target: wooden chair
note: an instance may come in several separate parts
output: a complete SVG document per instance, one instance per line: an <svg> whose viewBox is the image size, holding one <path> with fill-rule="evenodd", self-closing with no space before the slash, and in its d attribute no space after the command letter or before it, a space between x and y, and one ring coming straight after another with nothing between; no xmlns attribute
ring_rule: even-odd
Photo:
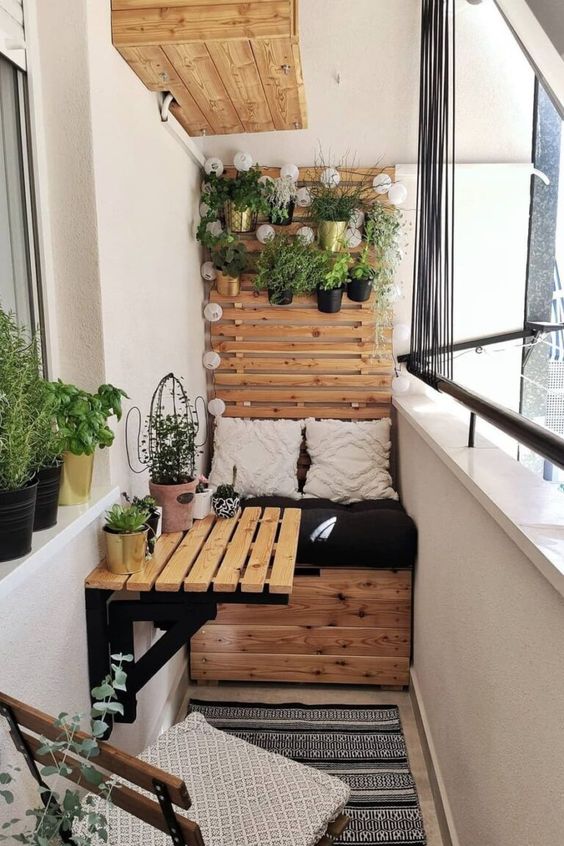
<svg viewBox="0 0 564 846"><path fill-rule="evenodd" d="M174 846L206 846L200 828L197 823L175 813L174 806L187 810L192 805L185 781L124 752L104 741L98 741L99 755L87 761L107 780L113 775L130 782L155 796L156 801L125 785L118 784L112 790L111 798L112 804L170 836ZM52 756L37 753L41 746L40 735L54 741L60 738L60 729L54 725L54 718L0 692L0 715L7 720L11 737L17 749L24 757L32 775L40 786L45 786L36 763L53 764ZM91 784L85 785L79 766L87 759L65 753L65 761L72 770L67 779L88 787L91 793L103 794L103 790ZM329 846L345 829L349 822L349 818L342 814L329 826L327 833L316 846ZM91 736L78 731L75 736L76 741L86 740ZM134 846L122 842L121 846ZM59 761L63 755L56 755Z"/></svg>

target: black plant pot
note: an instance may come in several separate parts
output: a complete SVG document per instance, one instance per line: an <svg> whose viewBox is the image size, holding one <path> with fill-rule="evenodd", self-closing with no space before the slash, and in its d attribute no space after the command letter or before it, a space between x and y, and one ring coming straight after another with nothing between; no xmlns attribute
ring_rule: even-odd
<svg viewBox="0 0 564 846"><path fill-rule="evenodd" d="M272 291L268 288L268 293L269 301L271 305L278 305L282 306L291 304L293 300L293 293L291 289L288 289L280 292L278 291Z"/></svg>
<svg viewBox="0 0 564 846"><path fill-rule="evenodd" d="M295 206L295 202L290 202L286 208L287 212L287 218L283 221L277 220L275 216L272 211L269 216L269 222L274 225L279 226L289 226L293 221L293 217Z"/></svg>
<svg viewBox="0 0 564 846"><path fill-rule="evenodd" d="M43 469L38 474L38 484L33 531L40 531L55 526L57 522L59 492L61 480L62 466L62 460L56 466Z"/></svg>
<svg viewBox="0 0 564 846"><path fill-rule="evenodd" d="M157 538L157 533L160 517L160 512L157 512L150 515L146 522L146 525L149 529L148 538L147 543L149 552L153 554Z"/></svg>
<svg viewBox="0 0 564 846"><path fill-rule="evenodd" d="M347 295L350 300L357 302L364 302L369 299L372 288L372 284L370 279L350 279L347 286Z"/></svg>
<svg viewBox="0 0 564 846"><path fill-rule="evenodd" d="M317 290L317 295L318 311L326 313L336 313L341 310L342 300L344 290L344 286L329 290L324 290L318 287Z"/></svg>
<svg viewBox="0 0 564 846"><path fill-rule="evenodd" d="M0 561L7 561L15 559L27 554L31 550L35 508L37 493L37 479L22 488L11 491L0 491Z"/></svg>

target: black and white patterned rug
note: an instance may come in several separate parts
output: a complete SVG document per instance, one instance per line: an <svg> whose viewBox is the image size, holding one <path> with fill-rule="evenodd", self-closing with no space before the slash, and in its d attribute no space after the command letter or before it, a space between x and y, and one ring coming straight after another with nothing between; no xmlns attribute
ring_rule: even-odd
<svg viewBox="0 0 564 846"><path fill-rule="evenodd" d="M351 799L346 811L352 821L338 844L355 846L421 846L426 840L415 782L411 773L398 708L392 705L373 708L350 706L308 706L301 704L252 704L232 702L214 703L191 699L190 710L201 712L212 725L260 747L322 770L343 780L351 788Z"/></svg>

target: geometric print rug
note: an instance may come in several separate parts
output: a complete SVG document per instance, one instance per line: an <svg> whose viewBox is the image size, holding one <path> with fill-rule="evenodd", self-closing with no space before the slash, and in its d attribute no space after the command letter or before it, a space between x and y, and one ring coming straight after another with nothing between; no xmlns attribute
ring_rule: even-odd
<svg viewBox="0 0 564 846"><path fill-rule="evenodd" d="M341 846L422 846L426 840L415 782L409 768L406 746L397 706L366 707L282 704L213 703L192 699L189 710L199 712L214 726L259 747L321 770L344 781L350 787L351 797L346 812L351 821L341 838L335 844Z"/></svg>

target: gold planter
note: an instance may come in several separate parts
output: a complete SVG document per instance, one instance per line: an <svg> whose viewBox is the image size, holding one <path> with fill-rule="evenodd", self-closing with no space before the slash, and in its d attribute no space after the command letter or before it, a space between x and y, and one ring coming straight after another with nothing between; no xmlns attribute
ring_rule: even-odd
<svg viewBox="0 0 564 846"><path fill-rule="evenodd" d="M346 248L345 235L348 224L346 221L321 221L318 226L318 243L321 248L333 252L341 252Z"/></svg>
<svg viewBox="0 0 564 846"><path fill-rule="evenodd" d="M250 208L237 209L232 202L226 202L224 208L225 220L228 230L233 233L245 233L254 232L256 228L258 214Z"/></svg>
<svg viewBox="0 0 564 846"><path fill-rule="evenodd" d="M106 543L106 566L110 572L121 575L139 572L144 566L146 558L148 529L141 532L126 534L114 533L105 528L104 532Z"/></svg>
<svg viewBox="0 0 564 846"><path fill-rule="evenodd" d="M222 296L229 297L233 297L238 295L240 291L240 277L232 277L217 270L216 284L218 293Z"/></svg>
<svg viewBox="0 0 564 846"><path fill-rule="evenodd" d="M86 503L90 498L92 482L94 458L94 453L90 455L76 455L65 451L63 464L59 497L59 505L74 505Z"/></svg>

